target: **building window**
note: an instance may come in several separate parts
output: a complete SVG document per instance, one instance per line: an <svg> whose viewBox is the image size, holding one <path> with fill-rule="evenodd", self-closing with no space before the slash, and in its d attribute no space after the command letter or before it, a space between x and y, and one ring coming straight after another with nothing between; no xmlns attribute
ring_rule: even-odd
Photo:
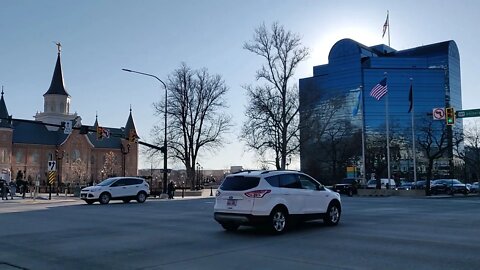
<svg viewBox="0 0 480 270"><path fill-rule="evenodd" d="M39 155L38 151L34 150L36 151L33 151L31 154L31 158L30 156L31 163L38 164L39 162Z"/></svg>
<svg viewBox="0 0 480 270"><path fill-rule="evenodd" d="M3 163L8 163L10 162L9 153L7 149L5 148L0 148L0 162Z"/></svg>
<svg viewBox="0 0 480 270"><path fill-rule="evenodd" d="M24 154L23 150L17 150L15 155L16 163L24 163Z"/></svg>
<svg viewBox="0 0 480 270"><path fill-rule="evenodd" d="M78 149L74 149L76 150L73 150L71 156L72 162L74 162L79 159L80 159L80 151Z"/></svg>

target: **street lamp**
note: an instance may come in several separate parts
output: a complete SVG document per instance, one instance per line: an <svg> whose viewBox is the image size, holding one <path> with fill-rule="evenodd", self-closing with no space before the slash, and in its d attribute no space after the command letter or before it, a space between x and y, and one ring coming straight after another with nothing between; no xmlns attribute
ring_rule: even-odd
<svg viewBox="0 0 480 270"><path fill-rule="evenodd" d="M152 77L156 79L164 86L165 90L165 99L164 128L164 140L163 149L164 159L163 180L163 194L166 194L167 188L167 87L166 85L161 79L154 75L128 69L121 69L124 71L138 74L147 76Z"/></svg>

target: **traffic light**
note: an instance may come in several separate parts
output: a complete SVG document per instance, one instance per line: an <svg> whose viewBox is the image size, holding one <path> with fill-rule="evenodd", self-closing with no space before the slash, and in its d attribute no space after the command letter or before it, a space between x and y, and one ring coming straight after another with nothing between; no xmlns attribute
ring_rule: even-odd
<svg viewBox="0 0 480 270"><path fill-rule="evenodd" d="M455 112L453 107L450 107L446 108L446 124L449 125L454 125L455 121Z"/></svg>
<svg viewBox="0 0 480 270"><path fill-rule="evenodd" d="M96 130L96 134L97 140L102 140L103 136L103 128L99 126L97 126Z"/></svg>

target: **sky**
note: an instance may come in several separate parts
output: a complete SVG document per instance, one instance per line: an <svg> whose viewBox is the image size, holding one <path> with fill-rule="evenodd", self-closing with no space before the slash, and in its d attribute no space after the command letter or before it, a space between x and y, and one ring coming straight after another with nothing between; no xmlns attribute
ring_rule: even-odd
<svg viewBox="0 0 480 270"><path fill-rule="evenodd" d="M206 152L200 156L198 161L204 169L226 169L236 165L256 169L259 165L256 154L248 150L239 139L241 127L245 120L246 92L242 86L259 83L255 79L255 73L263 63L261 58L243 49L243 44L251 40L255 29L264 22L267 26L276 21L289 30L300 35L303 45L309 48L310 57L298 66L292 83L298 84L298 79L312 76L312 66L327 64L329 51L336 42L344 38L351 38L367 46L388 44L388 38L382 38L382 28L389 10L391 47L400 50L451 40L456 42L460 53L463 109L480 108L480 92L476 90L479 58L478 49L480 35L478 14L480 1L472 0L447 1L443 0L364 1L282 0L86 0L79 1L70 0L0 0L0 85L4 86L4 96L8 111L15 118L32 119L35 114L43 111L43 95L49 88L57 56L57 48L53 42L62 42L62 64L65 86L71 97L70 113L79 113L84 125L93 125L97 114L100 126L124 127L131 107L138 135L146 142L152 142L151 128L160 122L162 116L155 116L152 104L165 96L163 86L153 78L125 72L120 69L125 68L153 74L164 80L184 62L193 69L207 68L210 73L221 75L229 88L226 113L233 115L233 129L226 136L227 143L215 152ZM161 167L161 159L153 161L140 154L139 169ZM298 157L293 157L291 169L299 169ZM181 164L169 160L169 167L182 168Z"/></svg>

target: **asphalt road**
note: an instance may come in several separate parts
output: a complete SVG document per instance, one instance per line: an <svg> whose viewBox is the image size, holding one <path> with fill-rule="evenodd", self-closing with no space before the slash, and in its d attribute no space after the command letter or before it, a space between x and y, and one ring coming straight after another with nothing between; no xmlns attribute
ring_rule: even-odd
<svg viewBox="0 0 480 270"><path fill-rule="evenodd" d="M385 197L343 197L343 211L340 225L336 227L325 226L321 221L307 223L281 236L273 236L265 231L242 226L236 233L225 233L212 217L213 199L177 200L169 201L151 200L143 204L132 203L128 204L119 203L87 205L77 201L61 202L46 204L0 204L0 269L230 269L436 269L480 269L480 197L457 197L445 199Z"/></svg>

